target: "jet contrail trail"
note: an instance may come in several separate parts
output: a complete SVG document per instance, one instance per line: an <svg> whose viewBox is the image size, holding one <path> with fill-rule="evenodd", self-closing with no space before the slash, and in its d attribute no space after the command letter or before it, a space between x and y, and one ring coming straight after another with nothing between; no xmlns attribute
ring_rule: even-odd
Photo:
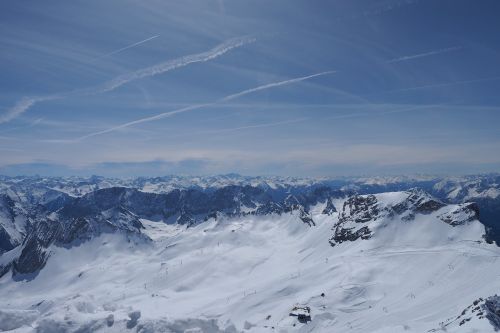
<svg viewBox="0 0 500 333"><path fill-rule="evenodd" d="M455 47L451 47L438 50L436 50L424 53L406 56L401 57L390 60L385 63L395 63L425 57L440 54L454 51L462 49L462 47L461 46L457 46Z"/></svg>
<svg viewBox="0 0 500 333"><path fill-rule="evenodd" d="M131 81L160 74L174 69L186 66L193 63L209 61L220 56L233 49L255 41L255 38L249 37L242 38L231 39L223 43L208 51L196 54L186 56L172 60L167 61L150 67L138 70L134 72L121 75L112 80L105 83L97 90L97 93L107 92L115 89Z"/></svg>
<svg viewBox="0 0 500 333"><path fill-rule="evenodd" d="M221 101L228 101L242 96L251 93L283 85L289 84L306 80L312 78L328 74L332 74L337 72L335 71L325 71L327 72L323 72L307 76L292 79L263 85L253 88L245 90L235 94L229 95L223 98Z"/></svg>
<svg viewBox="0 0 500 333"><path fill-rule="evenodd" d="M130 73L119 76L99 86L76 90L69 92L37 97L26 97L22 99L0 116L0 124L4 123L16 118L37 103L49 100L60 99L77 96L85 96L105 93L113 90L123 85L136 80L157 75L179 68L186 66L193 63L209 61L222 55L233 49L255 41L254 37L242 37L228 40L208 51L196 54L189 55L168 61Z"/></svg>
<svg viewBox="0 0 500 333"><path fill-rule="evenodd" d="M92 137L139 124L169 117L182 113L192 111L206 107L212 106L255 92L280 86L294 83L320 76L335 73L335 71L326 71L324 72L318 73L311 75L276 82L263 85L253 88L244 90L240 92L226 96L214 102L192 105L175 110L140 119L109 128L101 131L88 134L77 139L74 141L80 141L90 137Z"/></svg>
<svg viewBox="0 0 500 333"><path fill-rule="evenodd" d="M208 106L214 105L217 103L207 103L205 104L199 104L188 106L183 108L168 112L163 113L148 117L129 122L119 125L100 131L88 134L78 138L72 141L80 141L92 137L104 134L135 125L156 120L173 116L176 114L182 113L202 108Z"/></svg>
<svg viewBox="0 0 500 333"><path fill-rule="evenodd" d="M30 97L26 97L17 102L14 106L7 110L4 114L0 115L0 124L8 122L16 118L27 110L32 106L37 103L44 101L52 100L62 98L62 96L58 95L46 95L48 96Z"/></svg>
<svg viewBox="0 0 500 333"><path fill-rule="evenodd" d="M160 36L161 35L157 35L153 36L135 43L129 45L111 52L97 57L97 59L101 59L121 52L126 50L137 46L147 42Z"/></svg>

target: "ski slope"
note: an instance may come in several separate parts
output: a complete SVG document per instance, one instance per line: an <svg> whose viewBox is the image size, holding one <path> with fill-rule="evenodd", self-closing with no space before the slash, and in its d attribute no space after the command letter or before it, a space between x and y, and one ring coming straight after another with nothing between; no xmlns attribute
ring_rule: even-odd
<svg viewBox="0 0 500 333"><path fill-rule="evenodd" d="M44 269L32 280L14 281L9 273L0 279L0 329L15 332L303 332L424 332L441 327L439 323L456 316L477 298L491 296L500 291L500 248L481 241L484 227L477 221L453 227L438 219L439 211L428 215L418 214L413 221L403 221L397 217L386 217L379 221L372 238L343 243L333 247L328 242L339 214L322 215L324 205L319 205L310 210L316 225L310 226L302 222L296 212L280 215L213 219L190 228L153 221L142 220L151 242L127 239L122 235L105 234L72 248L52 248L53 253ZM451 327L447 332L494 332L487 320L471 320L465 325ZM312 320L304 324L289 314L295 306L309 306ZM380 202L401 200L401 194L379 194ZM342 200L336 200L337 211L342 209Z"/></svg>

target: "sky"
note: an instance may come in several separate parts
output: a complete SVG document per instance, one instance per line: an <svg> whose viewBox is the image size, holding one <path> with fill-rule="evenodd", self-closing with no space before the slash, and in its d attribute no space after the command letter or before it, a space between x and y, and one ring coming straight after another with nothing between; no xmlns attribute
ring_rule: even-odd
<svg viewBox="0 0 500 333"><path fill-rule="evenodd" d="M2 0L0 6L0 175L97 175L120 177L151 176L174 174L197 175L229 173L321 177L398 174L464 174L500 171L500 2L496 0L339 0L335 1L257 0L212 0L196 1L116 0L34 1Z"/></svg>

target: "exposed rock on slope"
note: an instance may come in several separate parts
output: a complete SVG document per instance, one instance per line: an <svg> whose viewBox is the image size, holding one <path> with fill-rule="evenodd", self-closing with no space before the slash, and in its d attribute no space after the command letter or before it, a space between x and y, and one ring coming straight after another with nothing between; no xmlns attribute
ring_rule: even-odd
<svg viewBox="0 0 500 333"><path fill-rule="evenodd" d="M324 209L323 209L322 213L326 215L331 215L337 211L330 197L329 199L328 197L327 202L327 203Z"/></svg>
<svg viewBox="0 0 500 333"><path fill-rule="evenodd" d="M23 275L35 273L42 269L51 253L50 248L53 244L59 246L67 247L92 238L106 232L112 233L119 232L140 235L140 229L143 227L137 216L120 206L97 212L93 210L62 210L56 213L39 212L31 229L24 240L18 257L12 261L13 273L16 275Z"/></svg>
<svg viewBox="0 0 500 333"><path fill-rule="evenodd" d="M438 216L442 221L451 225L454 226L462 225L479 219L479 209L477 204L473 203L467 203L455 205L448 211Z"/></svg>
<svg viewBox="0 0 500 333"><path fill-rule="evenodd" d="M0 251L8 251L20 246L16 253L0 263L0 276L6 273L11 266L15 275L35 273L43 268L50 254L51 244L68 247L93 238L103 233L120 232L142 236L140 218L172 224L193 226L213 218L217 219L222 216L232 217L291 213L296 215L305 223L311 226L315 225L308 207L330 199L330 210L334 209L330 197L337 193L328 188L296 189L294 194L272 189L247 185L243 186L232 185L208 190L192 189L174 189L167 193L147 193L134 188L118 187L109 187L91 191L83 196L73 197L49 188L37 188L29 195L23 192L27 185L13 188L20 193L19 201L31 211L22 215L29 226L24 236L15 227L14 221L20 215L15 209L20 203L13 201L5 194L0 197L0 242Z"/></svg>
<svg viewBox="0 0 500 333"><path fill-rule="evenodd" d="M417 214L424 215L438 214L435 218L452 226L458 226L478 219L479 215L478 209L475 204L447 205L419 189L413 189L403 192L386 193L374 195L356 195L349 198L345 201L342 210L339 215L339 219L333 229L335 233L329 241L332 246L348 241L354 241L358 239L365 240L371 238L376 229L384 226L389 222L396 218L408 222L414 220Z"/></svg>
<svg viewBox="0 0 500 333"><path fill-rule="evenodd" d="M474 322L481 321L481 324L476 323L472 326L481 326L487 328L491 328L496 332L500 331L500 296L494 295L485 299L481 298L476 299L473 303L465 308L457 317L452 318L440 323L440 328L430 330L429 332L449 331L458 332L473 332L467 329Z"/></svg>
<svg viewBox="0 0 500 333"><path fill-rule="evenodd" d="M27 213L20 203L14 201L10 195L6 194L0 194L0 255L4 252L9 251L21 243L24 236L25 228L27 221Z"/></svg>

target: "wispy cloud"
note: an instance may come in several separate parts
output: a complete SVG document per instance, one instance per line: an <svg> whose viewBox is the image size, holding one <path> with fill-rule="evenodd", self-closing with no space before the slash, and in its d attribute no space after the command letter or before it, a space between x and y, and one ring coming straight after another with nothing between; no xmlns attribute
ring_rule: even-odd
<svg viewBox="0 0 500 333"><path fill-rule="evenodd" d="M426 57L439 54L446 53L459 50L463 48L460 46L456 46L454 47L450 47L437 50L435 50L423 53L405 56L404 56L387 61L387 63L395 63L402 62L415 59Z"/></svg>
<svg viewBox="0 0 500 333"><path fill-rule="evenodd" d="M435 88L451 86L467 84L483 82L490 81L500 80L500 76L495 76L493 77L481 78L477 79L467 80L463 80L434 84L424 85L412 87L403 88L384 91L380 92L381 93L369 94L372 95L376 95L386 93L393 93L409 91L425 89L431 88Z"/></svg>
<svg viewBox="0 0 500 333"><path fill-rule="evenodd" d="M7 147L0 147L0 151L13 152L22 152L25 150L13 148Z"/></svg>
<svg viewBox="0 0 500 333"><path fill-rule="evenodd" d="M310 75L291 79L275 82L244 90L240 92L226 96L214 102L199 104L195 104L175 110L158 114L153 116L143 118L106 129L83 136L73 141L80 141L92 137L108 133L143 123L149 122L165 118L171 117L175 115L200 109L206 107L212 106L232 100L255 92L276 87L295 83L321 76L335 73L335 71L326 71Z"/></svg>
<svg viewBox="0 0 500 333"><path fill-rule="evenodd" d="M324 118L326 119L343 119L363 117L374 117L387 115L401 113L412 112L416 110L420 110L437 108L446 106L448 104L430 104L428 105L418 105L410 106L403 108L399 108L395 110L389 110L380 112L376 111L352 113L340 115L335 115ZM384 105L380 106L384 108Z"/></svg>
<svg viewBox="0 0 500 333"><path fill-rule="evenodd" d="M105 54L98 57L97 59L100 59L105 58L110 56L135 47L154 39L160 37L160 35L156 35L154 36L153 36L135 43L129 45L124 47Z"/></svg>
<svg viewBox="0 0 500 333"><path fill-rule="evenodd" d="M224 54L233 49L255 41L254 37L241 37L228 40L208 51L196 54L189 55L161 63L129 73L117 77L99 86L76 90L69 92L54 94L45 96L29 97L25 97L18 102L0 116L0 124L11 121L25 112L31 107L40 102L77 96L95 95L108 92L116 89L130 82L144 78L154 76L160 74L198 62L205 62L216 58Z"/></svg>
<svg viewBox="0 0 500 333"><path fill-rule="evenodd" d="M243 126L238 127L221 129L216 131L212 131L209 133L221 133L238 131L242 130L260 128L264 128L278 126L306 121L310 118L304 117L301 118L291 119L283 121L266 123L257 124L253 125Z"/></svg>
<svg viewBox="0 0 500 333"><path fill-rule="evenodd" d="M75 140L70 140L71 142L80 141L92 137L112 132L129 127L143 123L150 122L156 120L170 117L178 114L195 110L205 107L211 106L217 103L206 103L204 104L197 104L186 107L172 111L163 113L129 122L119 125L100 131L88 134L84 136L80 137Z"/></svg>
<svg viewBox="0 0 500 333"><path fill-rule="evenodd" d="M354 13L350 15L333 18L333 20L338 21L346 21L356 19L365 19L371 16L376 16L405 7L411 5L417 5L419 2L419 0L403 0L399 1L382 1L381 3L377 4L371 9L366 9L362 11Z"/></svg>
<svg viewBox="0 0 500 333"><path fill-rule="evenodd" d="M191 137L195 135L218 134L233 132L245 130L249 129L264 128L279 126L290 124L303 122L311 119L307 117L302 117L298 118L281 121L275 122L262 123L258 124L243 126L236 127L226 128L215 130L200 131L194 133L190 132L169 137L174 138L184 137L188 136Z"/></svg>
<svg viewBox="0 0 500 333"><path fill-rule="evenodd" d="M44 101L52 100L56 99L63 98L63 96L55 94L56 95L52 95L33 97L26 97L22 99L0 116L0 124L8 122L16 118L25 112L31 107L37 103Z"/></svg>

